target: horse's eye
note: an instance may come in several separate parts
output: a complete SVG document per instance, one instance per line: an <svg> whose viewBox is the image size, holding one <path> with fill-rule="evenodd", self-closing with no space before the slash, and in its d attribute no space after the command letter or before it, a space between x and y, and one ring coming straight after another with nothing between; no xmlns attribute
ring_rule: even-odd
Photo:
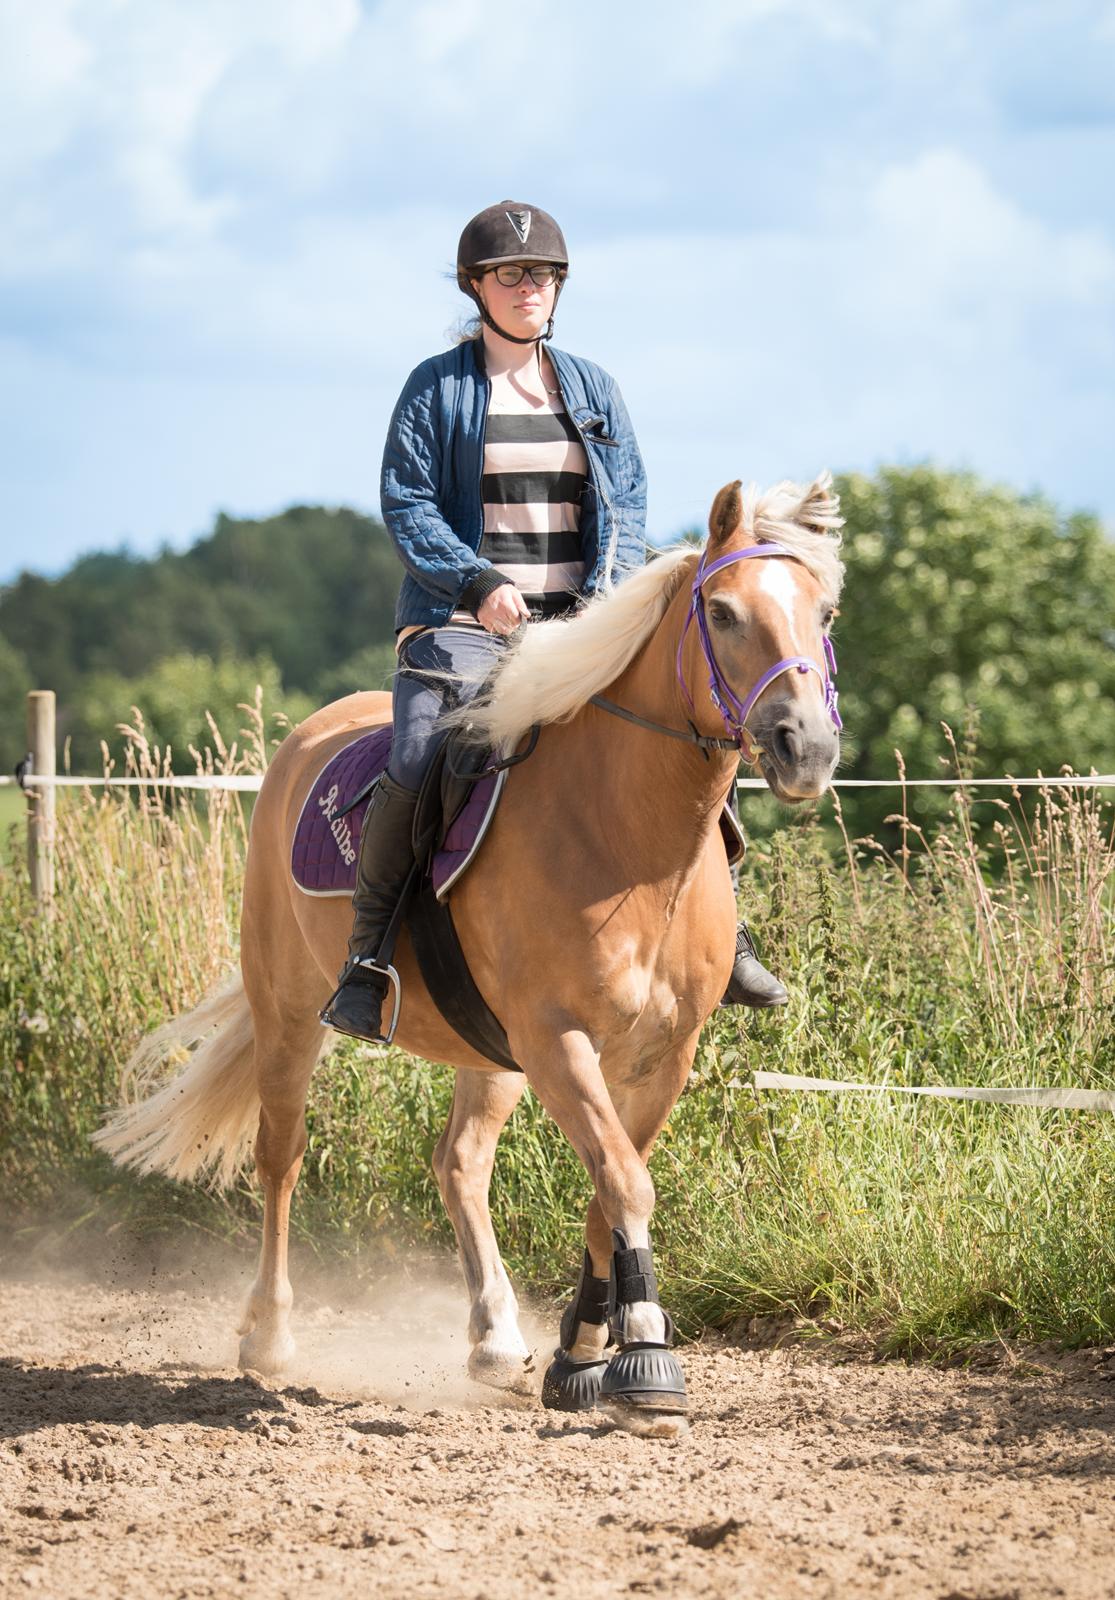
<svg viewBox="0 0 1115 1600"><path fill-rule="evenodd" d="M724 606L713 603L710 608L710 616L714 625L720 628L729 628L737 624L738 620L734 613Z"/></svg>

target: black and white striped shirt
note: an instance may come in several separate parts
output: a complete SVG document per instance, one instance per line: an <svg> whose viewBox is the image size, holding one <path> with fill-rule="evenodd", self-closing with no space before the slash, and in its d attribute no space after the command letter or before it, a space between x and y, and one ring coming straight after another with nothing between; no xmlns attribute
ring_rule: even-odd
<svg viewBox="0 0 1115 1600"><path fill-rule="evenodd" d="M559 396L550 397L545 408L536 407L517 395L507 403L491 407L486 421L482 485L484 523L479 552L521 591L533 617L548 617L564 612L581 589L585 574L580 535L580 504L588 466L584 448ZM454 623L475 621L470 612L458 611L449 619Z"/></svg>

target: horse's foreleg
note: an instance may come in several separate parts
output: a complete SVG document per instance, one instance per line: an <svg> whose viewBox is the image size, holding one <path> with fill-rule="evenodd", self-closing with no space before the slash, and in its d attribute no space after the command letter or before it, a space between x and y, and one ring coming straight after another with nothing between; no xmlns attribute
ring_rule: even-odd
<svg viewBox="0 0 1115 1600"><path fill-rule="evenodd" d="M489 1212L489 1191L498 1137L524 1091L526 1079L514 1072L492 1073L459 1069L450 1118L432 1159L437 1181L458 1242L460 1259L471 1302L469 1329L470 1344L469 1372L477 1380L498 1388L526 1391L530 1388L531 1355L519 1328L517 1302L501 1259Z"/></svg>
<svg viewBox="0 0 1115 1600"><path fill-rule="evenodd" d="M313 1010L308 1021L302 1016L295 1022L257 1034L256 1054L261 1110L255 1151L257 1170L264 1193L263 1235L259 1267L241 1324L240 1365L262 1373L275 1373L289 1363L295 1348L288 1322L293 1297L288 1274L288 1241L290 1206L306 1146L305 1109L309 1080L325 1038Z"/></svg>
<svg viewBox="0 0 1115 1600"><path fill-rule="evenodd" d="M614 1251L613 1230L623 1233L629 1249L649 1249L649 1226L655 1199L654 1186L645 1163L623 1125L601 1071L597 1054L585 1034L570 1030L547 1052L530 1056L527 1078L542 1102L569 1139L592 1180L603 1228L595 1224L589 1246L595 1275L608 1276ZM666 1324L659 1306L649 1302L631 1307L632 1337L662 1341Z"/></svg>
<svg viewBox="0 0 1115 1600"><path fill-rule="evenodd" d="M650 1255L649 1223L655 1195L645 1161L688 1076L697 1042L696 1033L673 1048L635 1082L609 1091L587 1041L565 1036L577 1067L534 1087L571 1140L592 1176L596 1191L586 1221L586 1256L573 1301L562 1320L561 1345L547 1374L542 1398L559 1409L587 1409L594 1404L603 1384L625 1411L680 1412L685 1406L683 1380L673 1357L654 1350L669 1343L669 1325L657 1298ZM604 1314L606 1286L614 1273L616 1297L611 1330ZM610 1330L624 1346L605 1371L605 1350Z"/></svg>

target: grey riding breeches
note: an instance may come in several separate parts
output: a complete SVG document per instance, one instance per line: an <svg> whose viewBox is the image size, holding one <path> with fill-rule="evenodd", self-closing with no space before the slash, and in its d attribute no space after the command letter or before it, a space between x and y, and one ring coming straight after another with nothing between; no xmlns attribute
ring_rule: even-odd
<svg viewBox="0 0 1115 1600"><path fill-rule="evenodd" d="M477 692L480 681L474 670L477 662L487 660L492 667L507 643L503 637L462 627L444 626L409 636L403 643L393 683L393 738L387 772L398 785L417 791L434 757L447 735L437 725L438 718L446 711L462 705ZM450 674L448 678L429 679L421 674L432 671ZM463 683L459 675L467 670L471 682Z"/></svg>

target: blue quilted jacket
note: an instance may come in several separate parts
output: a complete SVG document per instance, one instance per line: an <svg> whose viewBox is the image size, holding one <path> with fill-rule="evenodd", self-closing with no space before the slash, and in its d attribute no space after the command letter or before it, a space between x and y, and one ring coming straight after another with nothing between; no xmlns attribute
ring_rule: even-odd
<svg viewBox="0 0 1115 1600"><path fill-rule="evenodd" d="M476 613L487 594L507 580L478 551L483 529L481 486L485 425L490 393L481 340L471 340L421 363L408 378L391 420L382 466L381 501L384 522L405 568L395 616L396 630L412 624L441 625L459 607ZM585 446L590 470L581 505L581 535L586 574L582 592L587 595L618 582L625 572L645 562L645 472L630 420L614 380L594 363L548 346L565 406Z"/></svg>

